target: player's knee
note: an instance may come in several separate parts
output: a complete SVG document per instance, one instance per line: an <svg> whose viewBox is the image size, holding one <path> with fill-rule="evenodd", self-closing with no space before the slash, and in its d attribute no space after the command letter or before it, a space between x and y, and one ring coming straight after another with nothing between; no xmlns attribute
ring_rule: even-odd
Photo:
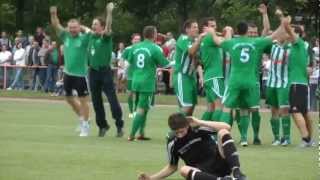
<svg viewBox="0 0 320 180"><path fill-rule="evenodd" d="M192 170L192 168L188 166L182 166L180 169L180 175L186 178L191 170Z"/></svg>
<svg viewBox="0 0 320 180"><path fill-rule="evenodd" d="M229 130L225 129L222 129L218 131L218 138L220 139L224 138L222 137L228 134L230 135L230 134Z"/></svg>

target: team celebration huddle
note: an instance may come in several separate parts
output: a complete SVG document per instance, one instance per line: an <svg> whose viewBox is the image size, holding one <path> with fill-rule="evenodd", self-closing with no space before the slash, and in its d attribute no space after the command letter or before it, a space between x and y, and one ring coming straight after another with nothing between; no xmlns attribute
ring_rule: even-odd
<svg viewBox="0 0 320 180"><path fill-rule="evenodd" d="M125 134L129 145L136 141L152 141L152 137L147 136L147 122L151 124L148 114L153 105L156 94L157 73L159 69L172 69L172 82L177 101L178 111L171 114L163 114L162 118L167 120L169 129L167 143L168 164L158 172L153 174L141 173L137 175L139 180L153 180L167 178L178 170L182 177L188 180L242 180L249 179L242 170L240 163L240 155L237 150L235 141L231 135L231 129L237 128L240 133L240 146L245 147L250 144L257 145L270 143L274 146L286 146L293 145L291 139L292 120L300 132L301 144L294 145L304 149L315 146L311 116L308 111L308 80L311 63L308 51L308 44L303 40L304 30L302 26L293 24L290 16L283 12L280 8L269 10L266 5L262 4L257 8L263 20L263 28L260 34L256 25L244 21L224 27L219 27L219 22L213 17L205 17L198 21L191 19L184 22L181 34L176 42L173 60L168 60L164 54L162 48L155 43L158 35L157 27L150 25L145 26L142 31L142 35L134 33L131 38L131 45L125 48L122 57L125 61L123 65L126 72L127 80L129 115L132 120L132 125L129 132L124 131L124 116L122 108L117 97L112 70L110 66L112 55L112 33L117 30L112 28L112 14L114 7L113 3L108 3L106 7L106 17L98 17L93 19L91 28L84 26L76 19L69 19L66 29L60 24L57 7L50 7L51 23L59 39L64 43L64 88L66 100L79 119L79 136L84 137L89 136L91 123L89 125L89 96L91 96L96 123L99 129L98 136L103 138L110 128L107 120L104 106L103 93L107 97L116 128L116 137L122 138ZM266 83L266 104L271 108L271 119L263 119L260 113L261 90L260 71L263 55L268 55L271 61L269 74ZM203 86L207 106L201 117L194 117L194 111L198 100L198 86ZM270 131L273 135L273 142L267 142L260 138L260 125L262 120L270 120ZM272 12L279 20L278 28L271 30L268 12ZM253 142L248 136L249 125L253 130ZM183 166L178 166L179 158L185 162Z"/></svg>

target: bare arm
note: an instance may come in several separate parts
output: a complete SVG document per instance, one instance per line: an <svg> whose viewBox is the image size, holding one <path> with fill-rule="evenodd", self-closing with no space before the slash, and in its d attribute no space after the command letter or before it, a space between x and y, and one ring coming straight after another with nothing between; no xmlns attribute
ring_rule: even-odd
<svg viewBox="0 0 320 180"><path fill-rule="evenodd" d="M56 31L63 31L64 29L61 25L59 19L57 15L57 8L56 6L52 6L50 7L50 11L51 23L52 25Z"/></svg>
<svg viewBox="0 0 320 180"><path fill-rule="evenodd" d="M106 11L106 20L105 33L106 35L110 35L112 31L112 12L114 8L114 4L111 2L107 4Z"/></svg>
<svg viewBox="0 0 320 180"><path fill-rule="evenodd" d="M287 17L282 19L282 24L286 32L289 36L289 40L292 42L295 42L298 38L297 34L294 31L291 27L290 25L291 17L289 16Z"/></svg>
<svg viewBox="0 0 320 180"><path fill-rule="evenodd" d="M227 123L222 122L206 121L200 120L194 117L188 117L186 118L190 121L190 125L193 126L200 126L207 127L216 131L218 131L222 129L225 129L229 131L231 130L230 124L229 126Z"/></svg>
<svg viewBox="0 0 320 180"><path fill-rule="evenodd" d="M232 33L233 31L231 27L227 26L224 28L225 34L225 36L223 37L218 36L216 31L214 31L216 30L212 28L208 28L208 32L211 33L212 37L214 42L219 46L221 45L223 41L227 40L232 38Z"/></svg>
<svg viewBox="0 0 320 180"><path fill-rule="evenodd" d="M192 45L192 46L189 50L189 52L188 50L190 56L193 57L195 57L196 54L200 46L202 38L206 35L206 31L205 33L200 34L198 38L196 40ZM195 58L191 58L193 59Z"/></svg>
<svg viewBox="0 0 320 180"><path fill-rule="evenodd" d="M261 4L258 9L259 11L262 15L263 21L263 25L262 36L266 36L268 33L270 29L270 23L267 12L267 6L265 4Z"/></svg>
<svg viewBox="0 0 320 180"><path fill-rule="evenodd" d="M197 70L199 77L199 83L202 88L204 85L203 70L202 66L200 65L198 65Z"/></svg>
<svg viewBox="0 0 320 180"><path fill-rule="evenodd" d="M286 35L287 33L285 29L283 21L285 20L285 18L282 11L279 9L277 9L275 13L279 18L281 22L281 23L277 29L269 36L267 36L272 38L272 40L281 40L286 39Z"/></svg>
<svg viewBox="0 0 320 180"><path fill-rule="evenodd" d="M173 165L168 165L163 168L163 169L156 173L152 175L150 175L150 176L144 173L141 173L139 176L139 180L160 180L170 176L171 175L177 170L177 166Z"/></svg>

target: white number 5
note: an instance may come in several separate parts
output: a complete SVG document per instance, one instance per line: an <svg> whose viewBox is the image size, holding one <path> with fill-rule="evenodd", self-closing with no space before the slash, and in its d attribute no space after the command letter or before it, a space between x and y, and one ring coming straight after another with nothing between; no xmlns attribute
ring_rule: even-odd
<svg viewBox="0 0 320 180"><path fill-rule="evenodd" d="M244 63L248 62L250 57L249 54L250 49L248 48L242 48L240 56L240 61Z"/></svg>

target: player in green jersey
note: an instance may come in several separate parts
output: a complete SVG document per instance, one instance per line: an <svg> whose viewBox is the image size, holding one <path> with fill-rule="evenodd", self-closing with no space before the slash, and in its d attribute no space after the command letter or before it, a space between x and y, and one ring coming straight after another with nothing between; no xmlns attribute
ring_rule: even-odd
<svg viewBox="0 0 320 180"><path fill-rule="evenodd" d="M89 38L89 34L85 33L81 33L81 27L80 23L76 19L72 19L68 21L68 26L66 31L62 26L59 21L57 14L57 8L54 6L50 7L51 23L57 32L59 38L63 41L64 47L64 89L66 93L66 100L73 110L78 116L80 121L80 136L88 136L89 130L89 112L88 95L88 91L85 76L86 78L87 72L87 49ZM78 99L74 98L72 91L76 90L78 95Z"/></svg>
<svg viewBox="0 0 320 180"><path fill-rule="evenodd" d="M272 115L270 121L274 138L272 145L276 146L281 144L281 145L285 146L291 143L290 139L290 135L291 123L289 113L289 94L288 69L288 59L290 52L287 36L287 34L284 39L280 41L275 41L272 46L270 53L271 66L268 75L266 95L266 103L271 106L271 111ZM282 138L280 138L280 125L281 123L283 135ZM276 14L280 19L284 18L277 12Z"/></svg>
<svg viewBox="0 0 320 180"><path fill-rule="evenodd" d="M259 110L259 107L251 109L250 108L250 112L246 112L245 110L242 110L239 117L248 115L251 120L251 123L253 131L253 136L254 136L253 140L253 144L256 145L260 145L261 141L259 137L260 126L261 118ZM261 33L261 36L266 36L268 33L270 29L270 25L269 20L267 13L267 6L264 4L260 4L257 10L261 13L263 22L263 29ZM256 85L259 90L259 91L254 92L256 93L255 95L260 98L261 80L260 82L261 66L261 60L259 60L255 62L257 62L257 66L256 71L257 79ZM259 37L258 27L253 23L248 23L248 37L256 38L260 38ZM242 136L247 136L247 132L244 130L240 130L241 133L242 131ZM241 120L246 121L247 117L245 117ZM259 58L262 59L262 52ZM245 144L246 146L246 142L242 142L244 146ZM244 129L249 129L246 127L244 127ZM240 118L239 120L236 122L240 122Z"/></svg>
<svg viewBox="0 0 320 180"><path fill-rule="evenodd" d="M270 71L268 76L266 98L266 103L271 106L272 117L270 121L274 138L272 145L279 145L281 144L285 146L290 144L290 124L289 107L288 96L289 98L288 79L288 58L290 51L288 45L284 42L275 42L272 47L270 56L271 62L271 66ZM280 118L282 123L283 135L283 139L280 139Z"/></svg>
<svg viewBox="0 0 320 180"><path fill-rule="evenodd" d="M132 45L125 48L124 52L122 53L122 57L125 61L125 66L127 77L127 82L128 100L129 114L129 118L133 118L133 114L136 108L136 103L134 103L134 93L132 90L132 67L128 62L128 57L129 55L133 45L141 41L141 36L139 35L141 34L135 33L131 36L131 41ZM137 102L138 98L138 94L136 94L135 102Z"/></svg>
<svg viewBox="0 0 320 180"><path fill-rule="evenodd" d="M204 86L207 102L207 111L203 114L202 119L205 120L218 120L222 109L222 105L221 101L223 94L224 90L223 61L223 53L222 49L217 46L213 40L212 36L209 32L202 39L200 47L200 62L204 68ZM216 29L217 27L216 21L213 17L209 17L204 19L203 29L204 33L208 27Z"/></svg>
<svg viewBox="0 0 320 180"><path fill-rule="evenodd" d="M195 70L198 65L196 61L197 52L200 46L200 43L205 34L204 32L198 36L199 29L198 28L198 23L194 20L187 20L184 24L183 28L184 32L178 39L176 45L175 62L173 78L175 92L179 103L180 109L184 114L188 115L192 115L195 106L197 102L197 98L196 75Z"/></svg>
<svg viewBox="0 0 320 180"><path fill-rule="evenodd" d="M261 61L261 56L263 52L266 48L272 44L272 40L278 37L283 34L283 30L279 27L270 37L260 38L251 38L247 37L248 27L247 23L242 22L238 24L237 28L238 34L241 36L233 39L223 41L219 38L217 36L214 29L211 29L211 32L214 37L215 42L219 45L226 51L230 54L231 58L231 70L227 88L226 89L224 94L223 101L224 106L223 113L220 119L225 122L231 124L230 108L236 108L238 107L250 109L259 107L259 103L260 99L256 94L260 89L256 87L257 77L256 73L257 71L257 61ZM242 133L241 143L247 146L247 137L245 136L247 131L249 119L248 116L243 115L245 116L241 116L240 123Z"/></svg>
<svg viewBox="0 0 320 180"><path fill-rule="evenodd" d="M290 26L290 18L284 18L287 20L284 24L285 29L289 36L289 39L291 43L288 68L288 73L290 86L289 95L290 111L295 122L300 132L302 140L300 147L307 147L314 146L314 143L312 139L312 131L313 131L311 118L308 112L308 75L307 71L309 62L307 49L305 48L305 44L301 37L302 32L301 27L297 26Z"/></svg>
<svg viewBox="0 0 320 180"><path fill-rule="evenodd" d="M129 55L128 61L132 67L133 72L132 81L132 91L139 93L139 98L137 106L137 111L133 121L131 132L128 138L129 141L134 141L136 132L139 130L139 134L138 140L149 140L150 138L145 137L145 133L144 131L146 124L146 120L148 111L150 107L153 95L155 91L156 75L156 70L157 66L166 67L170 66L170 62L165 58L161 48L153 42L157 35L157 31L156 27L152 26L146 26L143 31L144 41L134 45Z"/></svg>

